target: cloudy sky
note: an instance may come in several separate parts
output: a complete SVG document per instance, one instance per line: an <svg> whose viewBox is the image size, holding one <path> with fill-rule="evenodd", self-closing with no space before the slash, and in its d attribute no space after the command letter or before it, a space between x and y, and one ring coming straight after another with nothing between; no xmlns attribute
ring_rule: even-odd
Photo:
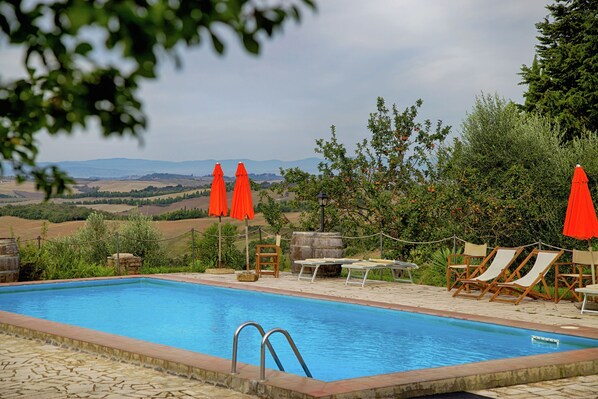
<svg viewBox="0 0 598 399"><path fill-rule="evenodd" d="M306 12L301 24L289 23L281 34L264 44L261 55L256 57L244 53L236 41L228 39L226 55L219 57L207 46L185 51L183 68L177 70L169 60L161 64L159 80L142 84L142 96L150 124L141 146L135 139L102 139L94 132L81 133L67 139L41 139L40 161L80 160L119 157L177 161L207 159L294 160L314 156L315 139L330 137L330 125L336 125L339 140L349 147L369 136L366 126L369 114L375 111L376 97L383 96L388 104L396 103L402 110L419 98L423 99L422 116L434 120L440 119L453 126L453 133L459 135L461 122L472 107L476 97L482 93L494 93L521 103L523 90L518 73L522 64L530 64L533 58L537 32L535 25L547 15L546 0L319 0L317 13ZM0 50L0 76L7 79L18 64L13 50L2 46Z"/></svg>

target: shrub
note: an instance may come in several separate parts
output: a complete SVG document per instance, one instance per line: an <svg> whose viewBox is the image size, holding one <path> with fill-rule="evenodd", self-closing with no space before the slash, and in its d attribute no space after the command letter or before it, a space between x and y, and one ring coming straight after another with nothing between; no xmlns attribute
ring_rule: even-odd
<svg viewBox="0 0 598 399"><path fill-rule="evenodd" d="M79 242L72 236L46 242L39 251L35 244L31 244L20 247L21 262L27 266L29 278L36 278L48 280L107 276L114 275L114 270L101 263L91 263L86 259L85 252Z"/></svg>
<svg viewBox="0 0 598 399"><path fill-rule="evenodd" d="M144 215L138 212L134 212L129 217L127 221L122 228L120 233L119 248L119 252L131 253L142 258L144 265L151 266L159 266L167 263L165 253L161 246L160 242L162 238L161 232L152 225L152 217Z"/></svg>
<svg viewBox="0 0 598 399"><path fill-rule="evenodd" d="M244 253L239 250L235 245L238 235L237 227L229 223L224 223L221 227L221 239L222 263L223 267L229 267L240 270L244 268L245 264L245 258ZM196 236L194 244L201 262L211 268L218 267L218 222L210 226L198 237ZM189 240L189 250L191 247L191 240Z"/></svg>
<svg viewBox="0 0 598 399"><path fill-rule="evenodd" d="M446 286L446 270L448 262L448 255L452 252L450 248L444 247L437 250L432 253L429 261L420 264L420 268L417 272L417 283L436 286Z"/></svg>
<svg viewBox="0 0 598 399"><path fill-rule="evenodd" d="M150 266L142 265L141 273L145 274L168 273L204 273L207 267L203 262L196 260L195 262L191 262L186 265L179 265L157 266Z"/></svg>
<svg viewBox="0 0 598 399"><path fill-rule="evenodd" d="M107 224L106 224L104 215L97 212L92 212L87 218L84 227L79 230L75 236L77 241L79 241L82 245L83 257L90 263L95 263L102 264L106 262L106 258L111 254L111 247L113 246L111 238L111 232Z"/></svg>

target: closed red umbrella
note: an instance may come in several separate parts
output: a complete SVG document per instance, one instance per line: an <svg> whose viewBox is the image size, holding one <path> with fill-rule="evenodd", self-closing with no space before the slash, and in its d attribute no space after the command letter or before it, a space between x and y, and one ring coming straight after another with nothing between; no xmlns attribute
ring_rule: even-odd
<svg viewBox="0 0 598 399"><path fill-rule="evenodd" d="M574 172L563 231L563 235L582 240L589 240L590 253L592 251L591 244L591 239L598 236L598 222L588 185L588 178L581 166L577 165ZM592 278L594 285L596 281L595 274L595 267L592 263Z"/></svg>
<svg viewBox="0 0 598 399"><path fill-rule="evenodd" d="M248 232L248 219L254 219L254 212L251 194L250 184L247 172L242 162L239 162L236 172L236 180L234 189L230 214L231 217L239 220L245 220L246 261L246 269L249 270Z"/></svg>
<svg viewBox="0 0 598 399"><path fill-rule="evenodd" d="M224 174L220 164L216 163L213 173L213 181L211 186L210 197L209 210L208 212L209 216L219 216L218 235L218 263L220 269L222 267L221 254L221 217L226 215L228 213L228 209L226 193L226 188L224 180Z"/></svg>

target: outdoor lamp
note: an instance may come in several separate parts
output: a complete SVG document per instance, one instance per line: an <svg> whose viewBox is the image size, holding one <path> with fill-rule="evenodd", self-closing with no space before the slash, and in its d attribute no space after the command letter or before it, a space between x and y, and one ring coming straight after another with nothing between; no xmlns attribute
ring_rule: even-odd
<svg viewBox="0 0 598 399"><path fill-rule="evenodd" d="M320 232L324 232L324 208L327 206L329 198L325 192L320 191L317 196L320 206L321 211L320 214Z"/></svg>

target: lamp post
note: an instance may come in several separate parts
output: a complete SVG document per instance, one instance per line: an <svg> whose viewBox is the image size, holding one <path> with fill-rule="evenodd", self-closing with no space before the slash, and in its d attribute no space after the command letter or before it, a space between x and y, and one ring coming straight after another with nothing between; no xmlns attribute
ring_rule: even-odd
<svg viewBox="0 0 598 399"><path fill-rule="evenodd" d="M320 214L320 232L324 232L324 209L328 203L329 198L325 192L320 191L317 196L320 206L321 211Z"/></svg>

